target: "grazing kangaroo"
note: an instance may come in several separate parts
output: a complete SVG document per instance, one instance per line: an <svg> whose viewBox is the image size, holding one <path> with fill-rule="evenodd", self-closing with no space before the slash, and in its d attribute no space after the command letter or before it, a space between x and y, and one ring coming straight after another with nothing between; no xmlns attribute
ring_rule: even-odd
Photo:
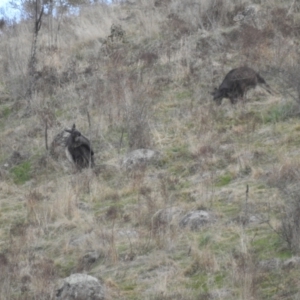
<svg viewBox="0 0 300 300"><path fill-rule="evenodd" d="M255 88L257 84L261 84L270 94L272 94L270 86L266 82L263 77L262 77L256 72L252 69L248 67L240 67L230 71L225 77L218 89L216 87L212 94L214 99L219 106L222 102L222 98L229 98L232 104L236 103L239 97L243 98L246 91L252 88Z"/></svg>
<svg viewBox="0 0 300 300"><path fill-rule="evenodd" d="M69 133L70 133L69 137L67 138L66 145L66 152L67 156L79 169L91 167L94 167L94 161L93 157L94 153L93 149L91 147L89 140L85 137L76 129L75 124L74 124L71 130L64 130Z"/></svg>

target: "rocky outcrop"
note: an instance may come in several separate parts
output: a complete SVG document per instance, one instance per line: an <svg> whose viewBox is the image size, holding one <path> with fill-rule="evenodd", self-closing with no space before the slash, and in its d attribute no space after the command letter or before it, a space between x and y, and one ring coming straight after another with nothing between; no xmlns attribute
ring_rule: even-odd
<svg viewBox="0 0 300 300"><path fill-rule="evenodd" d="M63 159L66 160L66 151L65 153L66 146L66 142L70 134L64 130L62 131L56 135L51 143L50 148L50 153L51 157L57 160Z"/></svg>
<svg viewBox="0 0 300 300"><path fill-rule="evenodd" d="M160 157L160 153L156 151L148 149L137 149L127 154L121 161L121 166L127 170L131 170L137 167L144 166L151 163L155 163L159 158Z"/></svg>
<svg viewBox="0 0 300 300"><path fill-rule="evenodd" d="M99 282L97 278L84 274L77 273L70 276L64 279L62 283L60 288L56 292L56 299L61 300L105 300L105 288L103 284Z"/></svg>
<svg viewBox="0 0 300 300"><path fill-rule="evenodd" d="M207 225L216 221L216 219L212 212L201 210L195 210L197 211L192 211L186 214L181 220L179 224L182 227L186 227L194 231L201 229L203 226Z"/></svg>

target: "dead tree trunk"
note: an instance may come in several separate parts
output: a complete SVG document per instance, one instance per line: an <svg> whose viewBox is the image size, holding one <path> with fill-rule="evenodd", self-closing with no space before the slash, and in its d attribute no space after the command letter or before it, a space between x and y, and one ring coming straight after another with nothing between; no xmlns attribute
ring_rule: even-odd
<svg viewBox="0 0 300 300"><path fill-rule="evenodd" d="M34 92L36 77L35 79L36 70L36 66L37 62L36 53L37 46L38 34L40 30L42 22L42 18L44 11L44 7L42 3L40 8L39 9L39 4L40 0L35 0L35 22L33 38L32 42L31 51L28 67L29 84L28 87L26 94L29 103L32 96L33 90Z"/></svg>

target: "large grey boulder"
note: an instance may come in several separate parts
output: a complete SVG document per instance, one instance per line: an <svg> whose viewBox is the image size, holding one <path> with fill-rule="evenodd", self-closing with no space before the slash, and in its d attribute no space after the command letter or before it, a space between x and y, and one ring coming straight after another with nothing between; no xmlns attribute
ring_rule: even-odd
<svg viewBox="0 0 300 300"><path fill-rule="evenodd" d="M64 279L63 280L61 287L57 290L56 295L56 299L61 300L105 300L105 289L104 284L100 283L98 279L89 275L77 273L70 276Z"/></svg>
<svg viewBox="0 0 300 300"><path fill-rule="evenodd" d="M202 228L203 226L207 225L216 221L216 219L212 212L201 210L195 210L197 211L192 211L188 213L183 217L179 223L180 226L189 228L191 230L198 230Z"/></svg>
<svg viewBox="0 0 300 300"><path fill-rule="evenodd" d="M67 159L66 154L66 142L70 134L64 130L62 131L56 135L50 145L50 155L56 160L65 160Z"/></svg>
<svg viewBox="0 0 300 300"><path fill-rule="evenodd" d="M160 155L161 154L157 151L152 150L148 149L137 149L127 154L121 161L121 166L128 170L129 170L133 169L137 167L146 165L150 163L153 163L159 159Z"/></svg>

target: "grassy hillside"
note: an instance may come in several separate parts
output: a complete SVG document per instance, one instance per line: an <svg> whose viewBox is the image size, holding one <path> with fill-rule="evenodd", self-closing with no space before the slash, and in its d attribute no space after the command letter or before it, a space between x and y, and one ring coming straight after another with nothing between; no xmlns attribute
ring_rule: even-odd
<svg viewBox="0 0 300 300"><path fill-rule="evenodd" d="M55 299L55 290L58 280L74 273L82 272L103 279L107 288L107 299L189 300L204 299L300 299L300 273L298 257L300 250L300 201L299 197L300 135L300 78L299 74L300 6L294 1L157 0L153 1L135 0L112 5L83 6L78 16L65 15L57 19L44 16L37 44L37 60L32 97L26 96L30 81L28 67L33 37L33 21L23 21L18 25L4 27L0 40L0 287L0 299ZM95 151L96 171L88 170L78 172L63 158L57 160L45 150L45 126L49 145L56 135L74 124L91 142ZM216 106L210 94L222 81L228 71L242 65L250 66L260 73L274 90L272 96L259 87L248 92L245 100L233 105L225 98L221 106ZM119 163L130 151L142 148L151 149L161 153L155 163L128 170ZM195 230L179 222L187 213L198 210L208 212L211 217L207 223ZM125 35L110 37L112 24L119 25Z"/></svg>

